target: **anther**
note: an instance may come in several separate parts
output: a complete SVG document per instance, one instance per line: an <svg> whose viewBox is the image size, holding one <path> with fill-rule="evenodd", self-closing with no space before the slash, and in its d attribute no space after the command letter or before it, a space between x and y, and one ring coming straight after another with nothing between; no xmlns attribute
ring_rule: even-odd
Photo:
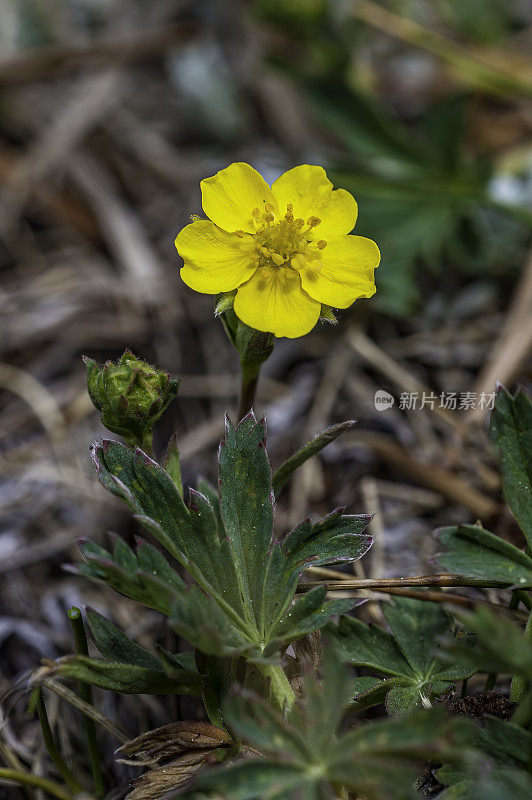
<svg viewBox="0 0 532 800"><path fill-rule="evenodd" d="M270 255L270 256L272 260L276 265L276 266L280 266L285 263L285 259L277 253L273 251Z"/></svg>
<svg viewBox="0 0 532 800"><path fill-rule="evenodd" d="M291 261L291 265L294 269L299 270L303 269L307 266L307 262L304 256L300 252L292 257Z"/></svg>
<svg viewBox="0 0 532 800"><path fill-rule="evenodd" d="M263 219L267 222L273 222L274 220L274 215L271 213L267 213L263 215Z"/></svg>
<svg viewBox="0 0 532 800"><path fill-rule="evenodd" d="M294 225L299 228L302 228L304 225L305 224L303 219L299 218L298 218L294 220Z"/></svg>
<svg viewBox="0 0 532 800"><path fill-rule="evenodd" d="M235 231L236 235L240 238L244 238L245 234L243 230L240 229Z"/></svg>
<svg viewBox="0 0 532 800"><path fill-rule="evenodd" d="M287 206L287 212L288 214L292 214L293 210L293 205L292 203L288 203Z"/></svg>
<svg viewBox="0 0 532 800"><path fill-rule="evenodd" d="M253 209L252 214L254 217L258 218L260 215L260 211L258 207L257 207Z"/></svg>
<svg viewBox="0 0 532 800"><path fill-rule="evenodd" d="M310 216L307 221L307 225L312 228L313 227L315 227L321 223L321 220L315 216Z"/></svg>
<svg viewBox="0 0 532 800"><path fill-rule="evenodd" d="M276 209L275 208L272 203L266 202L265 205L265 209L266 211L271 213L272 212Z"/></svg>
<svg viewBox="0 0 532 800"><path fill-rule="evenodd" d="M319 240L317 243L317 245L318 249L322 250L326 247L327 243L327 241L325 240Z"/></svg>

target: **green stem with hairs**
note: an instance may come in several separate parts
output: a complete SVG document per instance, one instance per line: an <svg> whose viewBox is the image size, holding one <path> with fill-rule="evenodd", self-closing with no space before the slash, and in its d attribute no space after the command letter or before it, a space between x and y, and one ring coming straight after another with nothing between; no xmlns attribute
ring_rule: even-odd
<svg viewBox="0 0 532 800"><path fill-rule="evenodd" d="M101 767L101 761L97 742L95 725L93 720L84 715L84 722L89 755L94 783L95 792L97 797L103 797L105 793L105 789ZM89 655L87 640L83 621L80 609L74 606L67 611L72 628L76 654L85 656ZM87 684L82 682L78 682L78 689L81 699L92 705L92 694L91 687Z"/></svg>

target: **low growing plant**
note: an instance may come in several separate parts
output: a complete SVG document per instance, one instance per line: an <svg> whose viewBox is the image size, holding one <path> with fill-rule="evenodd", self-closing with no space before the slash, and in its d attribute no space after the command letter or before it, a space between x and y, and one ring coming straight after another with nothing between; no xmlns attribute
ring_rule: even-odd
<svg viewBox="0 0 532 800"><path fill-rule="evenodd" d="M154 641L150 652L128 638L114 623L88 607L84 617L100 657L90 657L80 612L71 610L77 652L41 667L33 677L33 705L40 717L44 740L62 782L3 767L0 778L39 788L53 797L117 796L100 769L97 721L119 738L117 758L149 767L130 789L129 799L178 797L241 800L333 799L404 800L420 794L428 772L447 800L514 799L531 797L532 623L520 624L532 607L532 514L529 507L532 472L532 403L521 390L514 396L499 388L489 432L501 466L504 495L527 542L525 551L476 525L451 526L437 532L444 549L437 560L449 573L426 576L425 586L500 587L508 592L509 608L480 604L473 612L456 611L441 591L396 598L383 606L384 625L366 625L352 612L359 603L357 580L339 571L309 587L306 571L361 560L372 545L367 515L347 514L339 507L318 522L308 518L279 540L274 535L275 501L294 471L352 425L352 421L328 428L274 470L266 451L266 421L256 419L251 407L261 364L273 350L275 333L297 335L293 315L306 330L330 312L325 304L348 305L359 296L370 294L377 247L350 235L357 207L349 193L333 189L321 168L301 167L286 173L271 189L248 165L235 165L203 183L204 208L213 221L196 219L176 240L185 260L184 279L200 291L219 293L216 307L243 366L239 420L228 418L218 453L218 486L200 481L195 489L183 490L177 441L172 438L163 466L154 457L151 431L178 390L178 381L127 352L116 364L86 360L90 395L104 425L125 440L101 440L92 445L93 465L104 488L125 502L149 540L138 539L135 548L113 535L106 548L85 539L79 543L83 559L73 571L158 612L189 649L175 653ZM118 693L198 696L203 706L204 722L176 720L127 742L116 727L93 708L91 686ZM43 689L54 690L84 713L93 784L86 786L64 761L47 720ZM508 675L512 682L503 717L490 716L489 692L475 695L482 722L467 720L467 680L480 673ZM338 584L352 596L334 599ZM330 252L346 254L337 260L321 256ZM249 294L249 279L262 307ZM406 577L400 583L406 592L413 583ZM67 687L72 679L78 683L78 694Z"/></svg>

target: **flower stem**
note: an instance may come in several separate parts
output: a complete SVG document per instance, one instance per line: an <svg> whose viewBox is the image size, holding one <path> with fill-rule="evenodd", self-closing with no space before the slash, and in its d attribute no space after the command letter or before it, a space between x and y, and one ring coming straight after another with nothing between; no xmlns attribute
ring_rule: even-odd
<svg viewBox="0 0 532 800"><path fill-rule="evenodd" d="M39 689L37 704L37 711L42 731L43 739L47 750L51 758L72 794L79 794L83 792L83 788L71 771L64 760L55 742L49 722L42 691Z"/></svg>
<svg viewBox="0 0 532 800"><path fill-rule="evenodd" d="M260 370L260 364L247 365L241 361L241 383L239 403L238 416L239 421L251 410L254 404L255 396L259 378Z"/></svg>
<svg viewBox="0 0 532 800"><path fill-rule="evenodd" d="M0 767L0 780L14 782L22 785L34 787L42 790L59 800L71 800L72 795L56 783L43 777L35 775L32 773L19 771L14 769Z"/></svg>
<svg viewBox="0 0 532 800"><path fill-rule="evenodd" d="M84 721L89 755L94 782L95 793L97 797L103 797L105 790L96 735L96 729L93 720L84 715ZM71 623L76 653L80 655L89 656L87 640L82 616L79 608L74 606L68 610L68 616ZM92 704L92 694L90 686L80 681L78 684L78 690L81 697L87 703Z"/></svg>

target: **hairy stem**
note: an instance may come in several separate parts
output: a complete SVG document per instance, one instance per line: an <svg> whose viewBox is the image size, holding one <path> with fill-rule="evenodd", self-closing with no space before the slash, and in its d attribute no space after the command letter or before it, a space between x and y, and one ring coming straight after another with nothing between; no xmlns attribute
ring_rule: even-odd
<svg viewBox="0 0 532 800"><path fill-rule="evenodd" d="M93 720L84 715L84 722L89 755L94 783L95 792L98 797L103 797L105 793L105 789L101 767L101 761L98 748L95 725ZM76 653L86 656L89 655L87 640L83 620L81 614L80 609L74 606L68 612L68 616L70 620L73 632ZM92 704L92 693L91 688L87 683L78 682L78 690L81 697L87 703Z"/></svg>
<svg viewBox="0 0 532 800"><path fill-rule="evenodd" d="M248 366L241 362L241 383L239 403L238 416L239 421L251 410L254 404L255 396L259 378L260 370L260 364L255 364Z"/></svg>

